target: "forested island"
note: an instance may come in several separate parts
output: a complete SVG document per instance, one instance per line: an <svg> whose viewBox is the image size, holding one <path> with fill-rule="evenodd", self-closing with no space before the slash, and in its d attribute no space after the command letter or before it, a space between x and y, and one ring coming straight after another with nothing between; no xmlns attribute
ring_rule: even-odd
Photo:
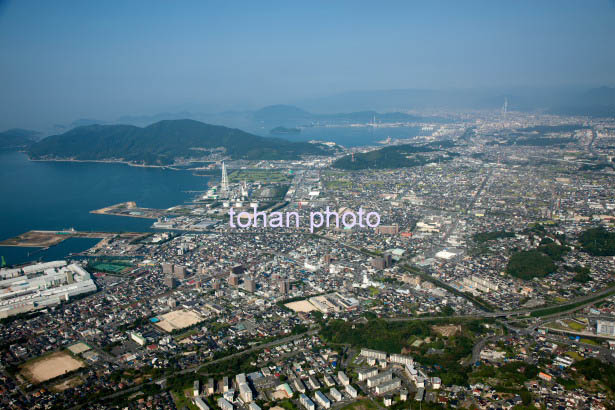
<svg viewBox="0 0 615 410"><path fill-rule="evenodd" d="M301 129L293 127L294 128L282 127L284 126L281 126L271 129L269 133L275 135L296 134L297 134L301 133Z"/></svg>
<svg viewBox="0 0 615 410"><path fill-rule="evenodd" d="M170 165L178 159L197 158L207 155L214 151L220 151L234 159L263 160L280 160L297 159L303 155L327 155L329 151L325 145L302 142L292 142L278 138L257 136L238 129L208 124L192 120L164 120L143 128L130 125L92 125L75 128L63 134L51 136L29 147L28 153L32 159L114 160L120 160L132 163L148 165Z"/></svg>

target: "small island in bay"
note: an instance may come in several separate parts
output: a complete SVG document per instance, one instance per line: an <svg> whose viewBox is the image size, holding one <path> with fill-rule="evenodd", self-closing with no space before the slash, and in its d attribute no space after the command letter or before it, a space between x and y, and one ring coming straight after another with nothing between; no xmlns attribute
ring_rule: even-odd
<svg viewBox="0 0 615 410"><path fill-rule="evenodd" d="M301 129L297 128L289 128L281 126L279 126L270 130L269 134L276 135L295 134L299 134L301 133Z"/></svg>

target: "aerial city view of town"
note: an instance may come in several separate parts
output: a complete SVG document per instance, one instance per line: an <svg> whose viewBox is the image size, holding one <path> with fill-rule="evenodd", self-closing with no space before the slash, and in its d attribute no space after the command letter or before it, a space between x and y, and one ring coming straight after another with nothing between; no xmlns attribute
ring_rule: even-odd
<svg viewBox="0 0 615 410"><path fill-rule="evenodd" d="M587 88L579 98L595 98L590 104L550 110L527 109L511 94L497 94L491 106L464 108L447 106L413 109L334 110L325 115L291 105L270 105L255 111L86 123L35 132L13 129L0 133L0 157L6 212L23 212L23 221L2 220L0 242L0 409L154 409L291 410L450 409L615 409L615 87ZM126 194L112 196L99 189L101 201L71 200L75 219L51 219L58 210L40 199L36 208L19 202L20 168L43 173L65 172L96 187L99 172L185 176L194 185L160 194L165 200L157 202L142 193L155 189L123 178ZM45 207L50 215L29 221L26 214ZM87 241L88 246L72 248L71 241Z"/></svg>

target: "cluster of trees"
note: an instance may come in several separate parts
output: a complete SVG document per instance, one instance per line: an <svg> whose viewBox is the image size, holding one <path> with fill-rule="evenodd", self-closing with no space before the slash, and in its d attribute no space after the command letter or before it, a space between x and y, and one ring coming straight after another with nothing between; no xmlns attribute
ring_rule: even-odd
<svg viewBox="0 0 615 410"><path fill-rule="evenodd" d="M473 372L472 376L482 379L495 378L498 380L500 386L505 387L514 387L522 385L525 381L530 380L535 378L539 372L538 366L519 361L511 361L497 368L489 365L479 367L478 369Z"/></svg>
<svg viewBox="0 0 615 410"><path fill-rule="evenodd" d="M583 250L594 256L615 256L615 233L607 231L604 227L599 227L597 228L592 228L585 231L580 235L579 240Z"/></svg>
<svg viewBox="0 0 615 410"><path fill-rule="evenodd" d="M309 329L309 327L305 325L301 324L298 324L294 326L291 332L292 335L295 335L307 332Z"/></svg>
<svg viewBox="0 0 615 410"><path fill-rule="evenodd" d="M586 380L591 381L596 380L601 382L612 391L615 391L615 366L611 364L603 362L595 358L588 358L575 363L576 372L581 374Z"/></svg>
<svg viewBox="0 0 615 410"><path fill-rule="evenodd" d="M341 169L353 170L370 169L390 169L419 166L424 165L429 162L433 161L425 156L417 154L424 153L433 152L438 150L425 146L417 146L409 144L390 146L364 153L354 153L354 160L352 155L348 155L338 159L333 163L333 167ZM445 160L450 159L450 157L441 156L439 160Z"/></svg>
<svg viewBox="0 0 615 410"><path fill-rule="evenodd" d="M187 388L191 387L195 379L194 373L179 373L167 378L167 387L171 390L179 392L183 395L183 390Z"/></svg>
<svg viewBox="0 0 615 410"><path fill-rule="evenodd" d="M430 142L424 145L427 147L433 148L441 150L442 149L446 149L454 147L458 145L454 141L449 139L450 140L438 140Z"/></svg>
<svg viewBox="0 0 615 410"><path fill-rule="evenodd" d="M543 277L550 273L554 272L557 268L551 257L538 250L530 250L528 251L522 251L514 253L509 260L506 270L508 274L524 280L530 280L535 277Z"/></svg>
<svg viewBox="0 0 615 410"><path fill-rule="evenodd" d="M576 273L574 277L572 279L573 282L581 283L585 283L590 281L591 279L590 273L590 269L584 266L578 265L574 265L576 266L566 266L566 270Z"/></svg>
<svg viewBox="0 0 615 410"><path fill-rule="evenodd" d="M118 330L125 332L124 331L132 330L145 325L149 323L149 318L147 317L141 317L136 319L131 323L126 323L119 326Z"/></svg>
<svg viewBox="0 0 615 410"><path fill-rule="evenodd" d="M564 245L559 245L551 241L545 244L540 245L537 250L545 254L550 257L554 261L559 261L563 260L563 255L568 252L570 248Z"/></svg>
<svg viewBox="0 0 615 410"><path fill-rule="evenodd" d="M510 275L526 280L530 280L536 277L543 277L553 272L557 269L555 262L563 260L563 255L571 249L567 246L556 243L550 238L544 237L541 242L540 246L533 250L516 252L512 255L508 263L506 270ZM539 227L544 229L542 226Z"/></svg>
<svg viewBox="0 0 615 410"><path fill-rule="evenodd" d="M539 372L539 368L535 365L519 361L511 361L497 368L490 365L483 365L476 369L471 375L472 379L477 379L483 381L487 379L496 379L498 384L494 387L496 391L517 394L521 397L523 404L514 408L516 409L534 408L529 406L532 399L532 395L527 389L523 387L523 383L536 377Z"/></svg>
<svg viewBox="0 0 615 410"><path fill-rule="evenodd" d="M199 372L205 374L217 374L228 375L226 374L249 373L259 369L251 364L258 357L257 353L252 352L243 355L233 356L228 359L212 363L206 364L199 369Z"/></svg>
<svg viewBox="0 0 615 410"><path fill-rule="evenodd" d="M410 349L412 356L423 365L432 366L434 375L439 376L445 384L452 384L467 385L470 368L461 364L462 359L471 355L474 344L473 336L484 332L480 321L445 320L396 322L387 322L383 320L373 319L364 324L350 323L339 320L330 321L321 330L321 336L330 343L350 344L356 347L365 347L385 351L389 353L399 353L404 349ZM462 332L445 339L437 334L431 327L435 324L450 324L457 323L462 324ZM417 338L423 339L430 336L435 342L424 344L417 348L411 347L411 342Z"/></svg>
<svg viewBox="0 0 615 410"><path fill-rule="evenodd" d="M405 322L387 322L383 320L371 320L367 323L363 324L357 324L349 323L339 320L333 320L321 329L321 335L328 341L333 343L348 344L385 351L389 353L399 353L406 345L411 336L426 337L431 334L431 330L429 326L425 321Z"/></svg>

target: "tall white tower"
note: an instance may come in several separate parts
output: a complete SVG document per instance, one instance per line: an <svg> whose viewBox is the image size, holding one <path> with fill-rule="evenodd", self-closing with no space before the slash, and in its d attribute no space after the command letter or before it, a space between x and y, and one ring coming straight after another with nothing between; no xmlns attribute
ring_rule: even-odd
<svg viewBox="0 0 615 410"><path fill-rule="evenodd" d="M228 193L229 186L228 185L228 177L226 167L224 161L222 163L222 172L221 187L221 191L224 193Z"/></svg>

